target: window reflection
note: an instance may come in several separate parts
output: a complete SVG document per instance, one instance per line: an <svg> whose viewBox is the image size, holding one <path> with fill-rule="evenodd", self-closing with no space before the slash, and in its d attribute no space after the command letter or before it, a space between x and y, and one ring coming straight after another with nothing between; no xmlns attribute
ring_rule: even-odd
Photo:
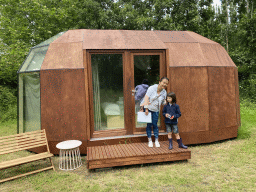
<svg viewBox="0 0 256 192"><path fill-rule="evenodd" d="M160 56L158 55L135 55L134 58L134 81L135 87L138 85L142 84L143 80L146 79L148 80L148 84L149 86L160 83L159 82L159 64ZM140 107L140 101L135 101L135 116L136 128L146 127L146 123L138 123L137 120L137 112L139 111ZM159 118L158 124L160 127L160 115Z"/></svg>
<svg viewBox="0 0 256 192"><path fill-rule="evenodd" d="M123 63L121 54L92 54L91 59L92 72L93 92L94 114L94 130L102 130L113 129L124 128L124 110L123 87Z"/></svg>

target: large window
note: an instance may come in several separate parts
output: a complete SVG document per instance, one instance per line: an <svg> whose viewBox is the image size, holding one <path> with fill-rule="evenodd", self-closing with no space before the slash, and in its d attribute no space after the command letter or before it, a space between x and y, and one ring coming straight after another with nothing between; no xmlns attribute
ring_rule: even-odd
<svg viewBox="0 0 256 192"><path fill-rule="evenodd" d="M92 54L91 57L92 77L93 89L93 95L94 117L94 131L103 130L116 129L120 128L124 128L124 111L123 76L123 65L122 54Z"/></svg>

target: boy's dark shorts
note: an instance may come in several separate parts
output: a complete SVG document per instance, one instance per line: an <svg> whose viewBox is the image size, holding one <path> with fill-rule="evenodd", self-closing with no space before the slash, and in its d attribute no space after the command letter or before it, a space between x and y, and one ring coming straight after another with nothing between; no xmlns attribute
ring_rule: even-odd
<svg viewBox="0 0 256 192"><path fill-rule="evenodd" d="M173 132L175 134L179 133L178 128L178 126L176 125L171 124L167 123L166 122L166 127L167 133Z"/></svg>

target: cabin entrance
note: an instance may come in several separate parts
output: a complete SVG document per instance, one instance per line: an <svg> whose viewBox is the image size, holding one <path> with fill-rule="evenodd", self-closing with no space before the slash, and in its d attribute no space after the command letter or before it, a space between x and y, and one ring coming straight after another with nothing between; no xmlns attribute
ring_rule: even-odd
<svg viewBox="0 0 256 192"><path fill-rule="evenodd" d="M136 86L142 83L144 79L148 79L148 85L158 84L160 77L166 75L165 58L165 52L157 50L158 51L128 51L88 52L87 56L88 58L88 71L92 71L88 74L91 81L91 85L89 85L90 107L90 112L91 138L106 137L113 137L123 135L146 134L146 123L137 123L137 113L139 109L139 102L135 100L135 95L134 91ZM158 124L160 132L163 130L163 119L159 114L159 120Z"/></svg>

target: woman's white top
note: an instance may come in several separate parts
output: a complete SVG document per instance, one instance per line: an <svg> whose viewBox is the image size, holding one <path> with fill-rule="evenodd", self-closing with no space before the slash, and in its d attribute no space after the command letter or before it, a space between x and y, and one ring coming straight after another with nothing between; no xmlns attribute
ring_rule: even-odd
<svg viewBox="0 0 256 192"><path fill-rule="evenodd" d="M158 112L160 109L161 104L163 104L165 102L167 94L166 90L164 88L160 93L160 97L157 93L158 84L156 84L151 86L150 86L147 91L146 94L149 98L150 105L148 105L148 109L151 111ZM144 103L145 97L144 97L141 103L141 104Z"/></svg>

